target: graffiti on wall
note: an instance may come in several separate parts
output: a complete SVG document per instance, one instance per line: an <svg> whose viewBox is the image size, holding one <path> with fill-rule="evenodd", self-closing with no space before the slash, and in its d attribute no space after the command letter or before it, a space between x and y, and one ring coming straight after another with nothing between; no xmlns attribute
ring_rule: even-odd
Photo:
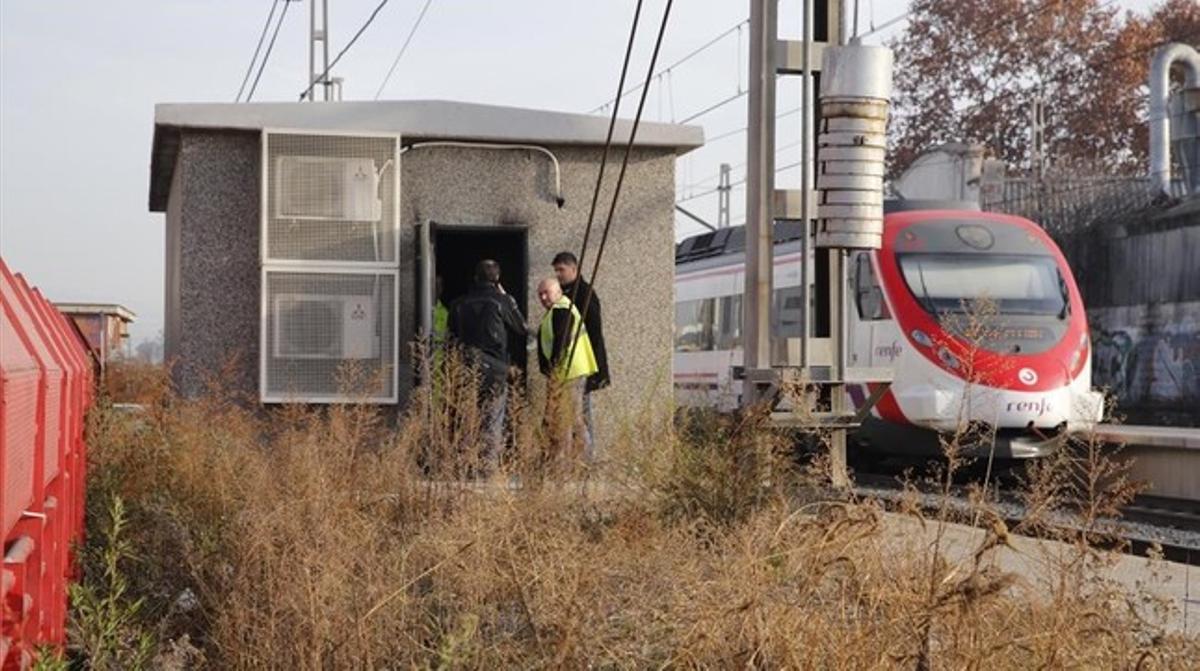
<svg viewBox="0 0 1200 671"><path fill-rule="evenodd" d="M1110 389L1121 403L1136 404L1155 403L1173 405L1200 404L1200 328L1189 320L1183 323L1162 325L1160 329L1149 330L1135 326L1119 326L1108 329L1094 328L1092 332L1093 354L1093 382L1097 387Z"/></svg>

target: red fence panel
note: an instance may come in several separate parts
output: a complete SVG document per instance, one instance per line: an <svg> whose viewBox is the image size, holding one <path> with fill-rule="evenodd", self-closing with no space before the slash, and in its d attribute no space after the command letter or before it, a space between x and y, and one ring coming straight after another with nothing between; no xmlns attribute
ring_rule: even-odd
<svg viewBox="0 0 1200 671"><path fill-rule="evenodd" d="M65 639L68 580L78 573L71 550L82 538L85 459L84 420L94 395L92 371L82 342L61 313L0 260L0 488L0 537L3 541L3 565L0 571L0 669L22 669L31 664L38 646L61 647Z"/></svg>

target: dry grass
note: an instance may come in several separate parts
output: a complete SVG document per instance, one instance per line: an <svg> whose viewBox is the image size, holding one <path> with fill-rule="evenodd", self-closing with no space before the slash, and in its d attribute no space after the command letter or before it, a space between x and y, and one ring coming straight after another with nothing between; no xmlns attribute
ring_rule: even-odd
<svg viewBox="0 0 1200 671"><path fill-rule="evenodd" d="M587 470L544 448L538 403L516 399L511 408L517 439L500 472L487 483L471 482L482 448L471 373L454 365L440 394L423 393L397 424L367 405L253 411L218 390L196 401L153 392L143 413L120 413L102 407L92 416L91 543L100 545L113 500L122 500L127 518L121 533L133 556L122 559L127 601L143 600L113 640L136 642L148 635L158 642L154 666L170 668L662 668L666 667L843 668L1184 668L1200 655L1198 641L1167 633L1130 606L1130 598L1103 578L1103 554L1084 542L1048 574L1054 588L1002 572L990 558L1007 544L1001 523L972 555L956 560L921 539L890 534L878 505L816 499L820 479L797 470L786 445L753 415L732 419L703 416L678 426L666 417L627 427L604 463ZM1059 512L1079 493L1061 474L1048 474L1030 485ZM75 637L81 661L121 658ZM102 570L89 565L88 580L100 591ZM76 632L97 625L76 612ZM525 486L507 486L515 474Z"/></svg>

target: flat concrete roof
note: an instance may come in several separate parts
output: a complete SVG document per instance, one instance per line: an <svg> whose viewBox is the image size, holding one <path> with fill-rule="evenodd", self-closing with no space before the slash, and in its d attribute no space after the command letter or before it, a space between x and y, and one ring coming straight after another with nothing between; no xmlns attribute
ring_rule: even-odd
<svg viewBox="0 0 1200 671"><path fill-rule="evenodd" d="M149 210L164 212L182 128L197 129L260 131L269 128L299 130L400 134L402 141L459 140L505 143L521 143L556 146L571 145L591 146L604 144L610 118L604 116L436 100L396 101L225 103L166 103L155 105L155 125L151 162ZM682 154L705 144L702 127L642 121L639 126L635 146L660 147ZM628 140L633 121L619 118L613 134L614 144Z"/></svg>
<svg viewBox="0 0 1200 671"><path fill-rule="evenodd" d="M136 317L135 313L122 305L116 304L88 303L75 303L57 302L53 304L57 309L65 314L75 314L115 316L126 322L133 322Z"/></svg>

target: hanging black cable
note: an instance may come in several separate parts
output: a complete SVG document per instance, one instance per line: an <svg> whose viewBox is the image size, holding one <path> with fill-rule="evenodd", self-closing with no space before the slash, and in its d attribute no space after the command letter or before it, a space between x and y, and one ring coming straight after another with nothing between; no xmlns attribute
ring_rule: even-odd
<svg viewBox="0 0 1200 671"><path fill-rule="evenodd" d="M371 24L382 9L388 4L389 0L382 0L376 7L365 22L352 37L349 41L324 70L318 78L311 82L299 95L299 100L304 100L306 96L310 95L315 85L319 82L325 82L328 75L332 69L355 43L363 33Z"/></svg>
<svg viewBox="0 0 1200 671"><path fill-rule="evenodd" d="M614 105L608 128L604 148L591 202L583 241L577 261L577 271L581 273L583 268L583 261L586 256L601 188L610 152L615 125L620 107L620 95ZM631 59L632 50L634 45L643 2L638 0L634 15L617 89L618 93L623 89ZM570 297L572 305L576 305L580 283L576 281Z"/></svg>
<svg viewBox="0 0 1200 671"><path fill-rule="evenodd" d="M594 289L600 265L623 183L650 86L643 87L629 137L625 147L625 151L598 248L590 280ZM667 0L654 48L647 70L647 82L651 78L662 44L674 0ZM566 361L572 361L595 291L589 291L582 306L580 328L576 329L572 339L572 343Z"/></svg>
<svg viewBox="0 0 1200 671"><path fill-rule="evenodd" d="M288 10L292 2L289 0L285 0L283 7L262 60L246 99L247 102L251 101L255 92L260 79L271 54L281 26Z"/></svg>
<svg viewBox="0 0 1200 671"><path fill-rule="evenodd" d="M251 60L248 64L244 77L237 94L235 98L235 102L239 102L248 83L268 32L278 4L280 0L274 0L272 4L267 18L264 24Z"/></svg>
<svg viewBox="0 0 1200 671"><path fill-rule="evenodd" d="M418 30L427 11L432 3L432 0L426 0L416 19L416 20L378 89L374 97L377 101L387 85L413 38Z"/></svg>

